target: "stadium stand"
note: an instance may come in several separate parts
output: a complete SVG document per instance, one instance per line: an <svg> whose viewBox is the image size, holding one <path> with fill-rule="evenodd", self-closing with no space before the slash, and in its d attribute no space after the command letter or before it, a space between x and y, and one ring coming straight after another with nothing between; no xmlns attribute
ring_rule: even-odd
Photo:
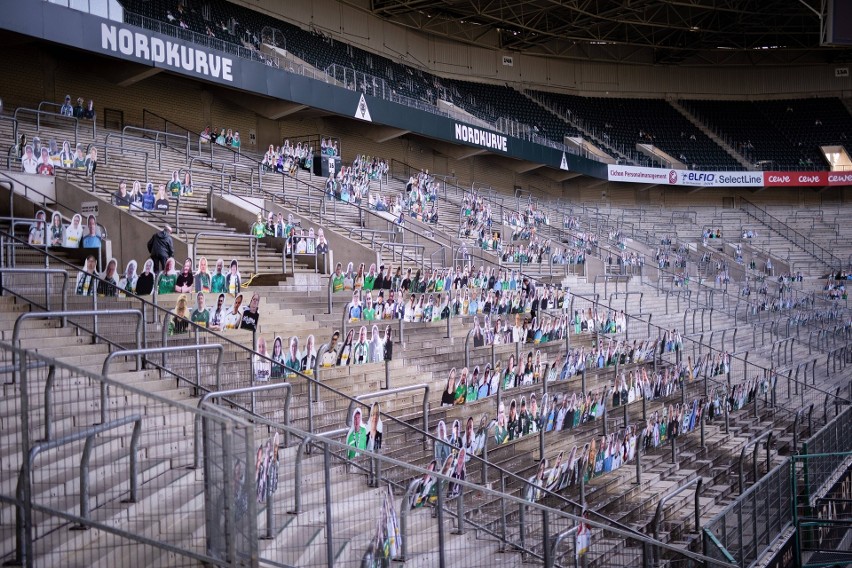
<svg viewBox="0 0 852 568"><path fill-rule="evenodd" d="M589 566L748 566L772 542L742 529L751 522L791 528L790 474L809 491L850 470L824 458L805 473L792 466L797 454L847 452L852 424L849 341L852 325L844 284L850 273L846 206L783 188L776 197L736 190L629 189L599 179L577 190L535 188L544 176L497 174L496 162L440 157L447 170L431 172L407 149L420 138L377 142L342 119L329 119L315 129L341 141L343 169L324 178L294 161L277 171L263 165L265 144L219 145L215 133L242 119L234 108L206 117L188 90L194 79L162 81L195 114L137 109L137 100L105 93L102 105L144 120L126 130L39 114L42 79L6 66L19 90L0 123L0 142L8 151L0 185L9 195L0 224L0 299L3 444L0 448L3 558L27 565L110 566L377 566L403 562L412 566L566 565L579 560ZM643 139L701 169L741 169L737 161L663 99L583 97L437 77L230 3L186 4L127 2L130 11L239 46L261 49L271 24L284 31L287 51L322 70L338 64L384 78L407 96L429 103L441 96L486 122L531 129L550 148L568 135L590 135L640 165L653 165L634 151ZM840 102L822 107L798 99L778 102L680 101L709 126L718 125L735 140L778 140L766 159L800 168L786 140L839 145L850 117ZM175 265L143 293L127 268L133 261L140 276L151 251L143 242L169 224ZM58 151L53 176L26 174L20 134ZM273 147L297 137L311 117L276 123ZM91 159L66 168L60 152L65 139ZM148 182L163 187L163 210L144 206ZM823 109L833 126L822 137L807 125ZM75 214L97 238L74 246ZM82 70L59 85L97 84L95 74ZM379 154L390 167L358 175ZM214 122L212 141L200 140L207 121ZM804 118L784 122L787 104ZM157 93L143 81L127 92ZM599 199L601 184L616 197ZM656 191L653 204L636 195Z"/></svg>

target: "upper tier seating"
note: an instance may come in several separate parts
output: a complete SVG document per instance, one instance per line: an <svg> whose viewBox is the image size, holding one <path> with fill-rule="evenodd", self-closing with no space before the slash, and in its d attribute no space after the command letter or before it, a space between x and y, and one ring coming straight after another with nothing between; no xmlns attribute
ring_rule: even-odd
<svg viewBox="0 0 852 568"><path fill-rule="evenodd" d="M765 169L826 169L828 164L818 148L822 144L848 144L847 136L852 134L852 118L838 98L761 101L680 101L684 106L709 126L729 139L731 145L754 163L760 165Z"/></svg>
<svg viewBox="0 0 852 568"><path fill-rule="evenodd" d="M563 143L564 137L580 135L575 124L637 165L664 167L671 165L636 152L636 143L651 144L692 169L721 170L741 170L743 166L665 100L586 97L537 91L529 92L553 112L532 101L510 86L446 79L350 45L314 29L307 30L268 15L221 0L180 8L165 0L123 0L126 11L237 45L259 50L261 42L271 44L332 75L346 87L387 97L406 97L433 105L442 99L512 135L543 142ZM741 101L680 101L686 108L750 161L767 169L827 169L827 164L818 147L823 144L844 144L852 130L852 117L837 98L751 102ZM132 14L125 17L137 24Z"/></svg>
<svg viewBox="0 0 852 568"><path fill-rule="evenodd" d="M697 169L741 169L741 165L665 101L660 99L621 99L578 96L535 91L535 95L561 111L566 116L617 148L633 151L637 143L653 144L690 167Z"/></svg>
<svg viewBox="0 0 852 568"><path fill-rule="evenodd" d="M319 32L305 30L286 22L222 0L214 0L197 9L192 7L179 13L173 3L162 0L125 0L123 4L128 11L178 26L182 22L192 31L202 34L212 33L219 39L239 45L247 44L258 48L261 41L271 41L271 35L263 33L265 28L274 29L283 32L284 42L276 39L277 47L284 49L311 65L324 71L334 64L383 79L398 94L421 100L435 101L429 85L432 80L430 75L338 41ZM353 85L346 86L362 89L364 84ZM171 22L169 14L175 19Z"/></svg>
<svg viewBox="0 0 852 568"><path fill-rule="evenodd" d="M564 136L577 136L579 131L553 114L533 103L519 92L508 86L452 80L441 80L446 87L446 99L478 117L496 124L501 118L510 117L522 125L526 126L539 136L562 144Z"/></svg>

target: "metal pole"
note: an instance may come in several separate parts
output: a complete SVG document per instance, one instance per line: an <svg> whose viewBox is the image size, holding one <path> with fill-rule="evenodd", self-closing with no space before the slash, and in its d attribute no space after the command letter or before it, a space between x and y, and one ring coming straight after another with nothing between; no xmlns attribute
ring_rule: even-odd
<svg viewBox="0 0 852 568"><path fill-rule="evenodd" d="M439 568L446 568L445 549L444 520L444 481L438 479L437 486L437 512L438 534L438 540Z"/></svg>
<svg viewBox="0 0 852 568"><path fill-rule="evenodd" d="M332 513L332 500L330 472L331 468L331 460L328 442L324 442L324 454L323 458L324 466L325 504L326 550L328 568L333 568L334 560L333 530Z"/></svg>
<svg viewBox="0 0 852 568"><path fill-rule="evenodd" d="M542 532L543 556L544 566L552 566L553 560L551 556L550 538L549 533L549 515L547 510L542 510Z"/></svg>
<svg viewBox="0 0 852 568"><path fill-rule="evenodd" d="M638 435L637 445L635 453L636 463L636 480L634 484L641 485L641 452L644 446L645 435L644 430Z"/></svg>
<svg viewBox="0 0 852 568"><path fill-rule="evenodd" d="M506 509L505 498L500 498L501 522L501 532L502 538L499 547L500 552L505 551L506 547L507 521L506 523ZM505 475L501 470L500 479L500 490L502 494L506 494L506 486Z"/></svg>

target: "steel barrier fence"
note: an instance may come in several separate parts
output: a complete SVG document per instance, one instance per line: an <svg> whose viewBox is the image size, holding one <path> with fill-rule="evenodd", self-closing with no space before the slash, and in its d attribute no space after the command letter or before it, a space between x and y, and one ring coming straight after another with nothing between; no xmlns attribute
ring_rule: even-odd
<svg viewBox="0 0 852 568"><path fill-rule="evenodd" d="M801 478L801 484L805 495L809 499L820 494L831 479L834 473L844 463L845 457L836 454L852 451L852 407L847 407L833 419L810 438L803 443L802 455L816 455L820 456L804 460L797 460L797 465L802 469L797 474L797 479Z"/></svg>
<svg viewBox="0 0 852 568"><path fill-rule="evenodd" d="M852 478L852 451L824 454L810 454L792 457L796 471L822 473L818 477L824 481L817 493L811 493L808 482L812 480L805 476L794 476L793 481L794 493L797 497L794 509L796 528L794 547L796 557L800 558L800 565L804 568L824 566L849 566L852 561L852 548L849 543L852 532L852 488L849 483ZM823 468L836 464L832 471Z"/></svg>
<svg viewBox="0 0 852 568"><path fill-rule="evenodd" d="M182 521L205 518L205 480L186 468L192 461L191 436L185 434L197 416L206 421L210 429L231 431L251 441L254 430L243 422L198 410L180 401L191 396L188 387L178 388L170 381L150 380L142 382L146 372L134 372L135 362L131 356L112 365L121 378L116 379L0 342L0 380L8 381L17 370L19 381L6 389L1 417L5 438L0 453L0 512L6 529L0 554L6 560L17 559L21 565L144 565L150 562L200 562L215 566L233 566L205 544L212 535L205 533L203 524L190 529ZM77 344L80 365L105 348ZM100 398L102 386L109 386L106 420L101 422ZM256 533L256 520L249 516L241 521L243 532ZM63 338L74 334L51 334L52 349L63 349ZM14 353L17 365L9 365ZM78 532L77 527L96 529Z"/></svg>
<svg viewBox="0 0 852 568"><path fill-rule="evenodd" d="M848 456L842 453L852 451L852 407L846 407L826 425L803 443L802 455L785 460L748 489L736 500L705 525L703 532L704 553L710 557L720 559L731 559L742 568L753 566L784 532L795 525L794 496L791 480L799 489L799 500L804 499L806 505L823 493L835 478L838 472L848 466Z"/></svg>

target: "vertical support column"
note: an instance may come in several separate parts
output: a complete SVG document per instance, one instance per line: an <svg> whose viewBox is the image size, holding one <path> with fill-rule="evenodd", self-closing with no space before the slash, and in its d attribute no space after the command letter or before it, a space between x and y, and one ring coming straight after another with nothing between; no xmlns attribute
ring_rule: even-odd
<svg viewBox="0 0 852 568"><path fill-rule="evenodd" d="M444 483L442 480L438 480L437 485L437 512L438 534L438 542L439 568L446 568L445 549L444 520Z"/></svg>
<svg viewBox="0 0 852 568"><path fill-rule="evenodd" d="M333 527L331 502L332 504L331 482L330 478L331 462L330 452L328 442L325 441L323 451L324 482L325 504L326 551L328 568L333 568L334 560ZM439 490L439 498L440 496L440 488Z"/></svg>

